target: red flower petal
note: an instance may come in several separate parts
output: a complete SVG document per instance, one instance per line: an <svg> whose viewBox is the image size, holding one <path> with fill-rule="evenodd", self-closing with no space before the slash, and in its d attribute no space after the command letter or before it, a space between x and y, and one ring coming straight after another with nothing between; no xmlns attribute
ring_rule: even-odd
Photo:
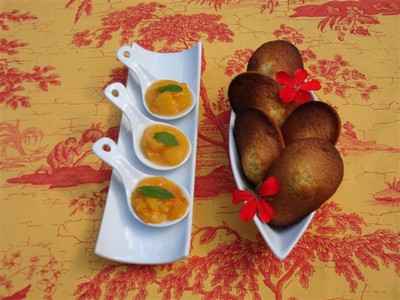
<svg viewBox="0 0 400 300"><path fill-rule="evenodd" d="M303 83L300 88L302 90L310 91L313 90L319 90L321 87L320 82L317 80L310 80L310 81Z"/></svg>
<svg viewBox="0 0 400 300"><path fill-rule="evenodd" d="M239 190L235 190L232 194L232 200L233 204L237 204L243 201L255 201L256 199L255 195L250 192L246 191Z"/></svg>
<svg viewBox="0 0 400 300"><path fill-rule="evenodd" d="M296 85L297 84L303 83L308 76L308 74L306 70L302 69L297 69L295 72L294 76L295 78L294 80Z"/></svg>
<svg viewBox="0 0 400 300"><path fill-rule="evenodd" d="M261 221L265 223L269 222L272 218L274 214L274 211L272 207L268 202L263 200L259 200L257 203L257 205L258 215Z"/></svg>
<svg viewBox="0 0 400 300"><path fill-rule="evenodd" d="M278 180L275 176L270 176L263 182L259 190L259 192L260 196L264 197L276 195L279 192L280 188L280 184Z"/></svg>
<svg viewBox="0 0 400 300"><path fill-rule="evenodd" d="M240 216L241 220L245 221L249 221L252 220L257 210L257 201L251 201L243 205L240 211Z"/></svg>
<svg viewBox="0 0 400 300"><path fill-rule="evenodd" d="M296 95L294 101L299 104L302 104L311 100L312 98L311 93L307 91L299 90Z"/></svg>
<svg viewBox="0 0 400 300"><path fill-rule="evenodd" d="M279 91L279 95L283 103L289 103L293 101L295 97L296 93L296 92L292 87L288 86L285 87Z"/></svg>
<svg viewBox="0 0 400 300"><path fill-rule="evenodd" d="M277 82L281 84L282 85L288 85L292 83L293 79L289 74L283 71L279 71L281 72L277 72L275 76Z"/></svg>

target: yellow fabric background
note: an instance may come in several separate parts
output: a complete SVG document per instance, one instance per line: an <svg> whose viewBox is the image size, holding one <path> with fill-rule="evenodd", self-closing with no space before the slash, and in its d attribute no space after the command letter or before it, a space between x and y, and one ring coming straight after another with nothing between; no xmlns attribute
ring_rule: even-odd
<svg viewBox="0 0 400 300"><path fill-rule="evenodd" d="M27 44L11 55L0 51L0 59L9 60L12 67L29 72L35 66L52 65L61 85L49 85L47 92L32 83L24 84L25 90L18 93L28 96L31 107L13 109L0 102L0 126L19 124L21 130L33 127L44 134L37 143L24 143L26 147L43 147L38 158L30 162L21 162L17 151L0 137L0 146L8 150L1 152L0 233L0 300L30 285L26 299L79 299L78 284L92 280L106 267L117 264L96 257L93 253L105 195L101 194L92 211L85 210L74 212L73 199L86 199L107 186L107 182L49 189L49 185L13 184L8 179L31 173L47 165L46 157L55 146L69 137L78 137L93 124L100 123L103 130L119 124L120 114L103 97L102 88L109 81L112 69L122 66L115 58L115 52L121 44L119 32L112 33L112 38L99 48L95 43L78 48L72 41L75 33L85 30L95 30L101 26L101 18L113 11L119 11L135 5L140 1L93 0L90 14L83 13L75 24L74 19L78 9L85 1L60 1L22 1L3 0L0 4L0 13L16 9L21 13L29 12L38 19L19 22L9 22L9 30L0 30L1 39L22 41ZM339 144L345 163L345 175L343 183L331 200L339 205L344 213L355 213L364 219L363 234L368 235L382 229L391 233L397 246L388 251L396 256L398 269L400 265L399 226L400 180L390 188L384 183L396 181L400 176L399 95L399 4L394 3L394 15L371 14L379 23L374 24L359 18L369 30L370 35L356 34L346 31L343 42L338 39L338 31L327 26L323 32L317 27L323 17L291 17L295 8L308 4L324 4L324 1L270 1L277 5L272 12L261 7L269 1L159 1L167 7L159 9L159 15L187 15L203 13L222 16L221 20L233 34L231 42L215 41L210 43L203 35L207 66L203 78L210 102L218 104L218 89L227 87L231 77L225 73L227 63L237 49L254 49L264 42L277 38L275 31L285 24L303 34L303 42L297 45L302 50L309 48L321 59L331 60L339 54L352 68L367 76L362 81L367 85L376 85L368 100L363 99L360 92L351 80L344 96L331 93L316 92L321 99L337 107L343 123L350 122L354 127L359 144L349 142L343 138ZM399 278L392 261L387 266L377 257L378 269L365 266L355 259L363 275L353 292L343 275L336 273L334 262L324 263L314 257L311 263L314 268L307 287L302 286L296 273L281 287L284 299L400 299ZM229 190L223 188L221 193L196 198L194 214L194 230L208 227L227 226L244 238L253 241L257 240L255 224L244 224L238 220L238 208L231 204ZM197 175L205 177L218 166L228 166L228 157L223 149L200 139ZM196 236L191 256L205 257L220 245L228 242L233 238L222 229L211 242L202 242ZM251 299L251 292L241 294L226 285L220 294L202 294L192 290L183 292L182 299L222 299L223 292L230 293L238 299ZM159 299L165 288L150 280L145 299ZM220 135L204 116L203 105L201 130L219 141ZM120 287L113 297L130 299L138 294L138 288ZM280 299L258 277L257 281L262 299ZM167 274L181 271L156 268L157 277L160 281ZM108 292L105 284L100 286L101 292L86 299L103 299ZM90 154L82 165L100 166L99 160ZM130 271L123 266L118 266L110 273L117 278L119 272ZM140 277L139 273L146 271L133 268L132 280ZM214 288L209 276L204 285L210 292ZM380 202L380 195L387 196L392 201ZM352 9L346 15L357 15L360 10ZM330 80L320 77L323 86ZM135 32L130 41L140 38ZM213 107L216 114L225 110ZM6 164L14 157L17 163ZM178 269L185 261L172 266ZM172 300L180 296L172 294Z"/></svg>

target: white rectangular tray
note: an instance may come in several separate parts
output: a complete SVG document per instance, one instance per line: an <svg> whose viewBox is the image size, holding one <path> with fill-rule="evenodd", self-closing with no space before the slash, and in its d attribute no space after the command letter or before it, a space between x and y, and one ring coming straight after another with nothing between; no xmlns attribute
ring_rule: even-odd
<svg viewBox="0 0 400 300"><path fill-rule="evenodd" d="M105 207L96 245L95 252L98 256L125 263L144 264L160 264L169 263L183 258L189 255L192 221L192 209L185 219L174 225L164 228L153 228L142 224L135 220L129 213L122 185L113 171ZM133 166L145 173L157 176L165 175L186 187L191 197L190 201L194 201L194 190L198 123L199 113L199 99L201 68L201 43L199 42L190 49L174 53L158 53L146 50L136 44L132 45L135 59L156 77L162 79L171 79L188 83L194 94L196 105L192 111L185 117L178 120L169 122L177 126L183 130L191 141L193 148L191 156L187 162L179 168L171 171L156 171L145 166L136 158L132 145L132 133L128 122L123 115L121 123L118 141L118 147L126 156ZM140 99L141 95L139 87L135 81L133 72L129 71L127 86L133 105L137 106L146 116L153 118L146 112Z"/></svg>

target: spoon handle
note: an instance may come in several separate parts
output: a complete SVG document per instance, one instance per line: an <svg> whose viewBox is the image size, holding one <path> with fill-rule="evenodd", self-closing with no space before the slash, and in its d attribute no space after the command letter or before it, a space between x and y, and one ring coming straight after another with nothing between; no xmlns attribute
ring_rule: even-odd
<svg viewBox="0 0 400 300"><path fill-rule="evenodd" d="M113 83L109 85L105 88L104 93L108 100L109 100L123 112L130 122L131 124L135 124L138 122L145 121L143 115L136 109L132 103L127 90L125 86L121 83L117 82L118 83Z"/></svg>
<svg viewBox="0 0 400 300"><path fill-rule="evenodd" d="M98 140L94 143L92 148L94 153L100 158L115 169L122 182L128 192L131 188L131 187L136 185L139 180L145 176L144 174L131 165L131 164L122 154L113 140L109 138L103 137Z"/></svg>
<svg viewBox="0 0 400 300"><path fill-rule="evenodd" d="M123 46L118 50L117 55L118 59L126 66L135 72L136 76L139 80L141 85L142 85L142 89L145 89L151 82L155 80L155 77L135 61L133 48L129 46Z"/></svg>

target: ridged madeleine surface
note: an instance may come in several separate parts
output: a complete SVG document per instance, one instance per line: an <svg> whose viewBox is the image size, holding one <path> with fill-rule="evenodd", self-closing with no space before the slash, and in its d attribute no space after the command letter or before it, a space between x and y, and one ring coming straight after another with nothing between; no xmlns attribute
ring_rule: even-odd
<svg viewBox="0 0 400 300"><path fill-rule="evenodd" d="M273 123L268 120L263 113L257 110L251 109L238 114L235 122L234 131L235 139L240 157L241 166L244 174L248 181L255 185L261 183L265 176L272 162L279 157L279 155L283 148L282 138L280 132Z"/></svg>
<svg viewBox="0 0 400 300"><path fill-rule="evenodd" d="M300 106L294 110L284 123L282 127L282 132L286 144L290 144L296 140L307 138L318 138L328 140L334 145L337 141L340 133L341 123L339 116L333 107L321 101L310 101Z"/></svg>
<svg viewBox="0 0 400 300"><path fill-rule="evenodd" d="M270 202L276 213L270 224L276 226L287 226L296 223L308 214L317 209L335 193L341 182L343 177L343 162L341 156L333 145L329 141L318 139L303 139L294 142L286 147L282 152L279 158L272 164L267 173L267 176L276 176L280 183L280 192L275 196L271 197Z"/></svg>
<svg viewBox="0 0 400 300"><path fill-rule="evenodd" d="M287 41L283 40L273 40L265 43L258 48L253 54L250 59L248 63L247 71L253 71L258 72L270 77L275 78L275 74L278 72L283 71L291 75L293 75L296 69L303 68L303 63L301 55L298 49L294 45Z"/></svg>
<svg viewBox="0 0 400 300"><path fill-rule="evenodd" d="M228 91L228 96L232 109L237 113L252 108L260 110L275 124L279 127L281 126L287 117L297 106L295 103L285 104L279 99L279 91L280 87L279 84L272 79L259 73L251 72L246 72L238 75L230 83Z"/></svg>

